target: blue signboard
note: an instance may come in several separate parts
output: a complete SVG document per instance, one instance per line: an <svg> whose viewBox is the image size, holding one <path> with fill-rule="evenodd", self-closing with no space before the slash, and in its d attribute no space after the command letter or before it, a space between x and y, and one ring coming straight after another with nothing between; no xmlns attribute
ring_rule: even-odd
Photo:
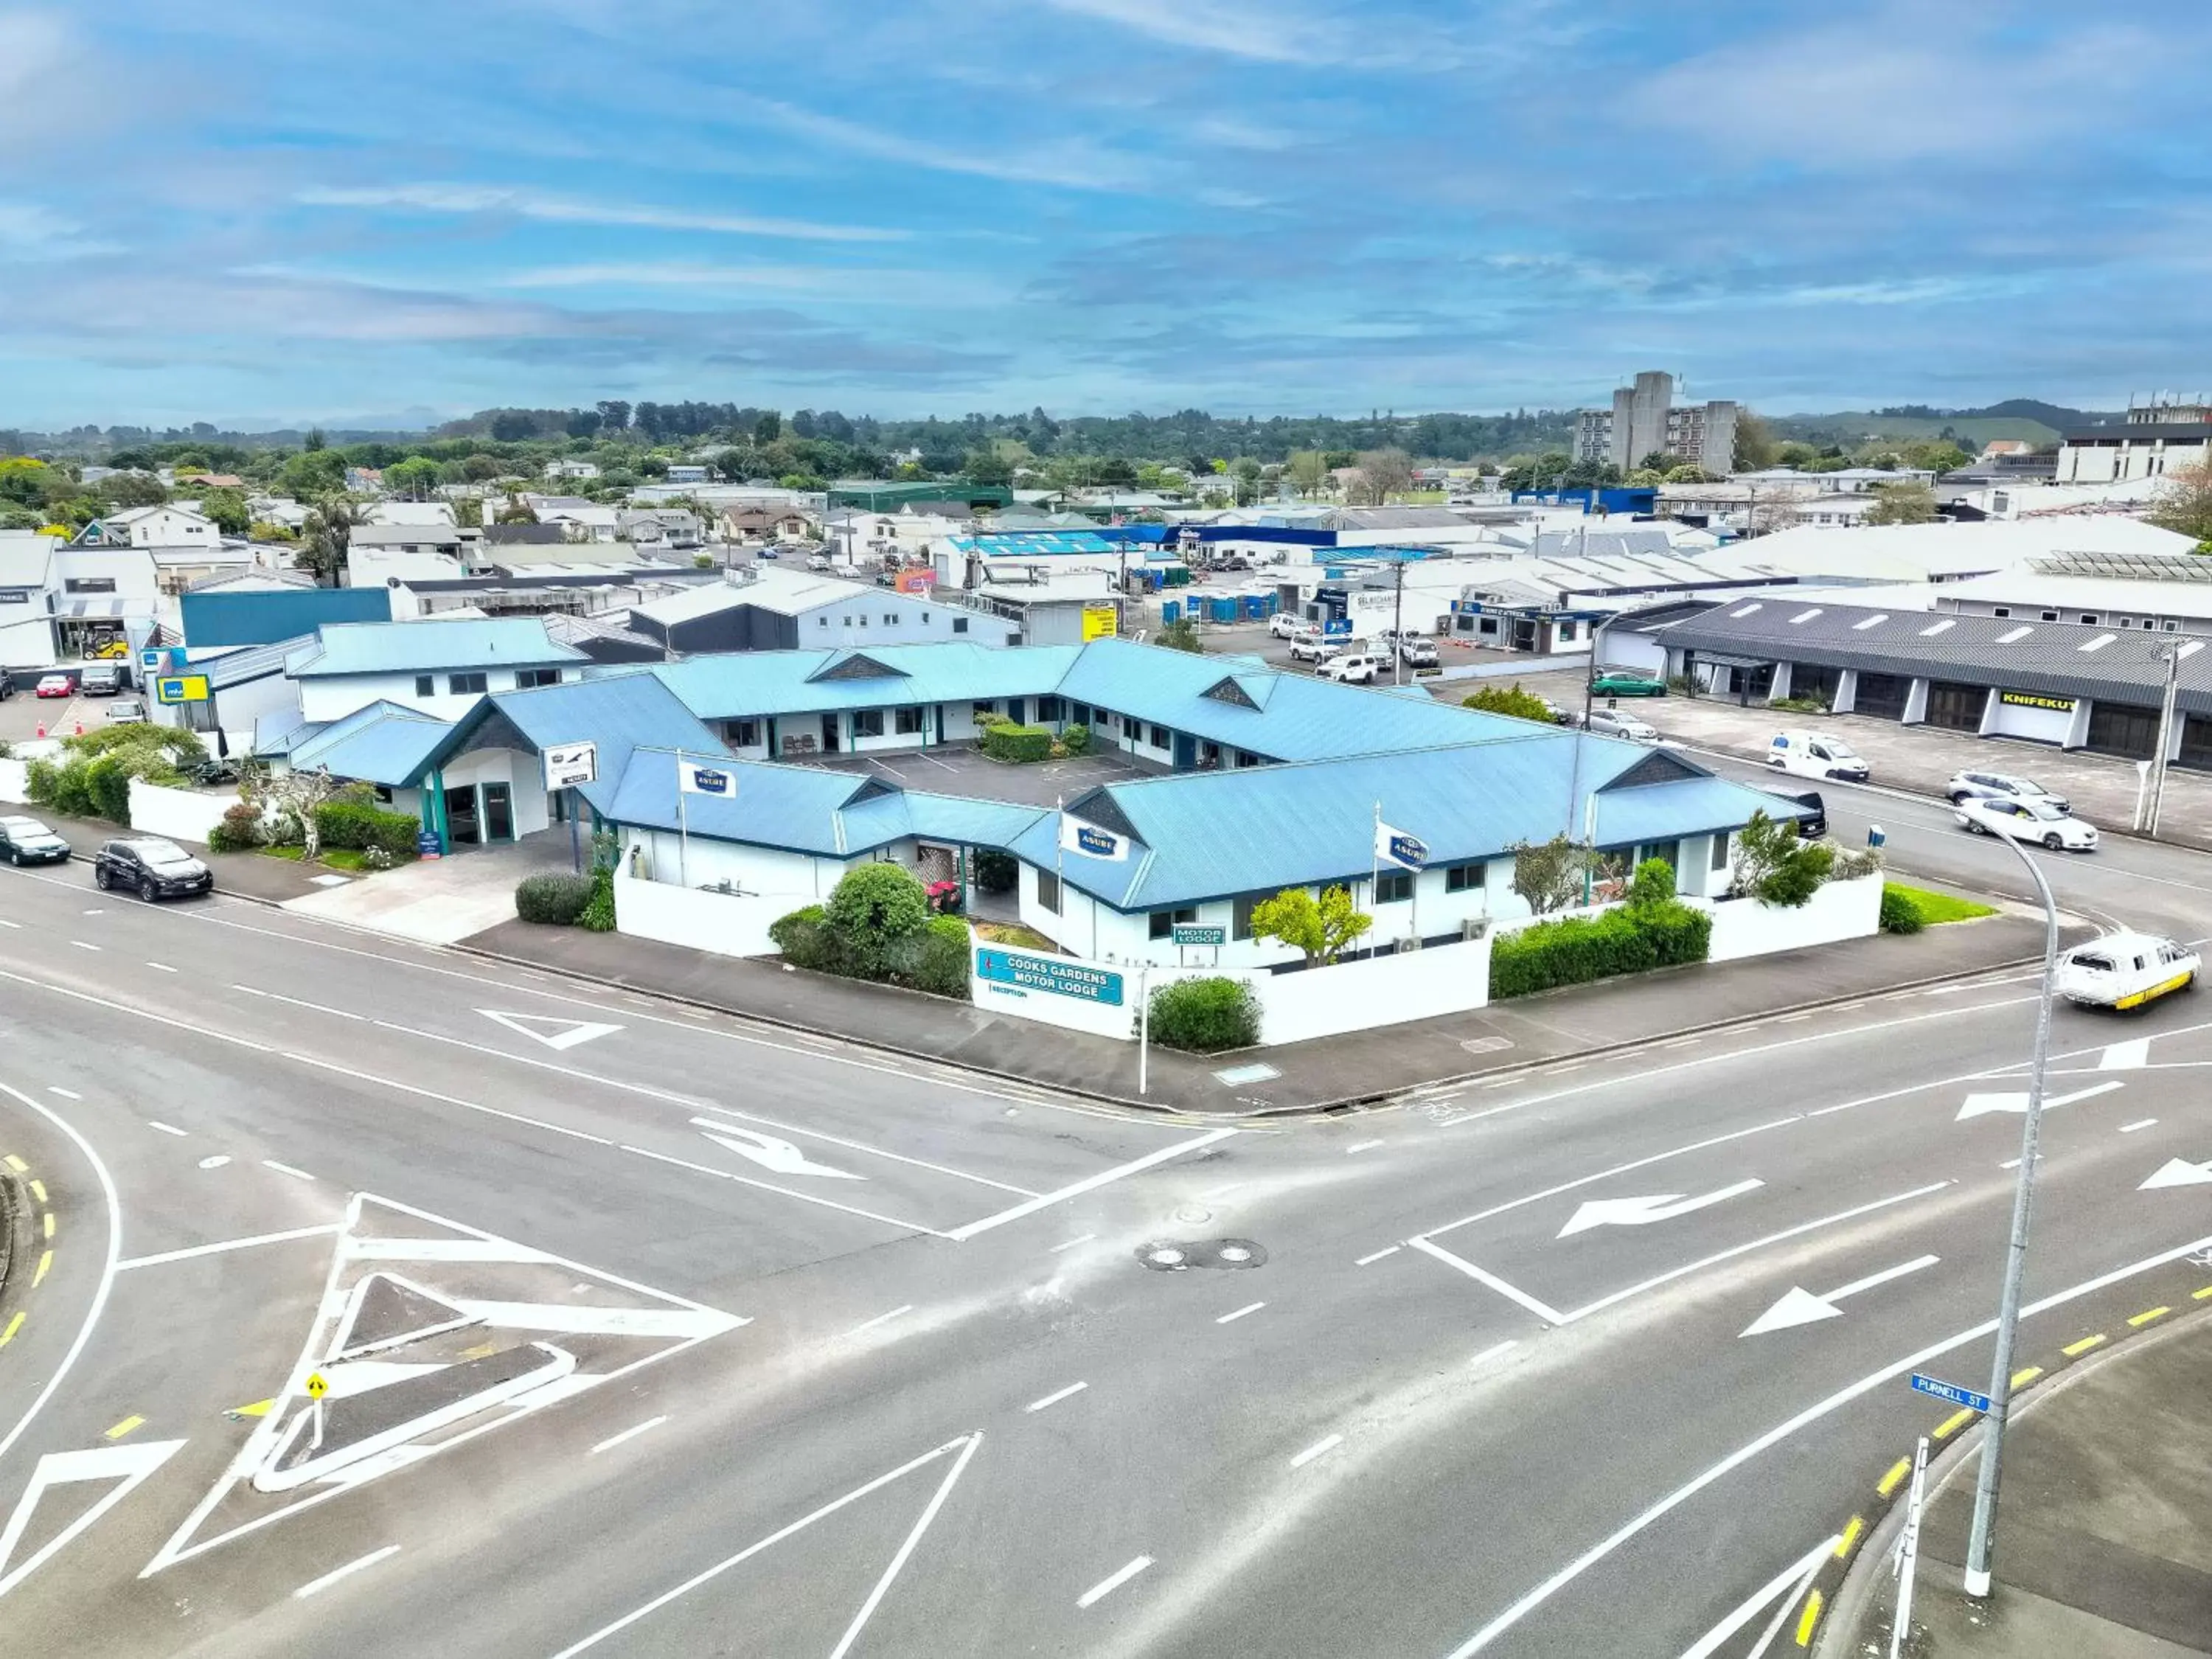
<svg viewBox="0 0 2212 1659"><path fill-rule="evenodd" d="M978 946L976 952L976 977L1023 989L1039 991L1111 1006L1123 1005L1124 977L1121 974L1062 960Z"/></svg>
<svg viewBox="0 0 2212 1659"><path fill-rule="evenodd" d="M1352 619L1347 616L1338 616L1327 618L1322 624L1322 633L1328 637L1349 637L1353 631Z"/></svg>
<svg viewBox="0 0 2212 1659"><path fill-rule="evenodd" d="M434 830L425 829L418 831L417 842L418 857L432 859L441 857L442 851L442 844L441 836Z"/></svg>
<svg viewBox="0 0 2212 1659"><path fill-rule="evenodd" d="M1913 1373L1910 1378L1910 1385L1914 1390L1986 1413L1992 1408L1990 1397L1923 1374Z"/></svg>
<svg viewBox="0 0 2212 1659"><path fill-rule="evenodd" d="M1425 868L1430 851L1425 843L1416 837L1401 832L1393 832L1388 837L1385 856L1393 862L1416 871Z"/></svg>
<svg viewBox="0 0 2212 1659"><path fill-rule="evenodd" d="M1196 925L1177 924L1171 927L1171 942L1179 946L1204 946L1220 947L1227 943L1227 928L1219 925Z"/></svg>

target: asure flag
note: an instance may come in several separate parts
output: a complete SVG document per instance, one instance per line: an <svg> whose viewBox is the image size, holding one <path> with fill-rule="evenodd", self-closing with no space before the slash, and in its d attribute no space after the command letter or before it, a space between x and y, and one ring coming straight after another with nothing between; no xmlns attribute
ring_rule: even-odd
<svg viewBox="0 0 2212 1659"><path fill-rule="evenodd" d="M1391 827L1378 819L1376 826L1374 852L1376 859L1418 873L1425 867L1430 854L1425 844L1415 836Z"/></svg>
<svg viewBox="0 0 2212 1659"><path fill-rule="evenodd" d="M1091 825L1064 812L1060 813L1059 844L1063 850L1089 858L1113 861L1127 861L1130 842L1126 836Z"/></svg>
<svg viewBox="0 0 2212 1659"><path fill-rule="evenodd" d="M728 799L734 797L735 775L732 770L714 765L685 760L679 762L679 791L687 793L696 793Z"/></svg>

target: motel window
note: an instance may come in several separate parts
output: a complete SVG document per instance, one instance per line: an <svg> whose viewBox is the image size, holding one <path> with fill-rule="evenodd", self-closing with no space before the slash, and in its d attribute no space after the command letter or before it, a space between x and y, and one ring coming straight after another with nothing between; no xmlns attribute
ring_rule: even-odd
<svg viewBox="0 0 2212 1659"><path fill-rule="evenodd" d="M1148 919L1148 937L1154 941L1171 939L1173 927L1179 925L1192 925L1196 922L1198 912L1195 907L1151 912Z"/></svg>
<svg viewBox="0 0 2212 1659"><path fill-rule="evenodd" d="M115 578L72 577L64 579L64 592L74 594L100 593L113 593L118 592Z"/></svg>
<svg viewBox="0 0 2212 1659"><path fill-rule="evenodd" d="M965 634L968 630L968 619L964 617L957 617L952 620L951 629L955 634Z"/></svg>
<svg viewBox="0 0 2212 1659"><path fill-rule="evenodd" d="M1446 892L1451 893L1484 890L1486 884L1486 865L1478 861L1449 866L1446 872Z"/></svg>
<svg viewBox="0 0 2212 1659"><path fill-rule="evenodd" d="M522 669L516 672L516 686L519 690L554 685L560 684L560 672L557 668Z"/></svg>
<svg viewBox="0 0 2212 1659"><path fill-rule="evenodd" d="M1236 752L1235 764L1237 768L1243 769L1258 766L1261 763L1261 757L1248 751L1240 750Z"/></svg>
<svg viewBox="0 0 2212 1659"><path fill-rule="evenodd" d="M2083 624L2095 625L2099 620L2097 613L2079 613L2079 622Z"/></svg>
<svg viewBox="0 0 2212 1659"><path fill-rule="evenodd" d="M434 677L428 674L416 676L415 679L415 693L419 696L429 696L434 694Z"/></svg>
<svg viewBox="0 0 2212 1659"><path fill-rule="evenodd" d="M488 690L488 678L486 673L480 672L449 675L447 683L449 694L457 696L483 694Z"/></svg>
<svg viewBox="0 0 2212 1659"><path fill-rule="evenodd" d="M1271 894L1250 894L1238 896L1233 901L1231 938L1236 940L1249 940L1253 937L1252 917L1255 906L1274 896Z"/></svg>
<svg viewBox="0 0 2212 1659"><path fill-rule="evenodd" d="M897 624L899 619L896 613L884 613L883 622L885 626L893 626Z"/></svg>
<svg viewBox="0 0 2212 1659"><path fill-rule="evenodd" d="M1730 839L1729 832L1720 831L1712 836L1710 861L1710 868L1717 872L1729 868Z"/></svg>
<svg viewBox="0 0 2212 1659"><path fill-rule="evenodd" d="M1150 742L1152 746L1165 749L1170 745L1170 737L1168 727L1156 723L1150 727Z"/></svg>
<svg viewBox="0 0 2212 1659"><path fill-rule="evenodd" d="M997 713L996 702L989 700L977 700L971 703L971 718Z"/></svg>
<svg viewBox="0 0 2212 1659"><path fill-rule="evenodd" d="M879 709L854 711L853 717L852 732L855 738L868 737L880 737L884 733L883 711Z"/></svg>
<svg viewBox="0 0 2212 1659"><path fill-rule="evenodd" d="M1042 696L1038 701L1036 712L1036 718L1038 722L1059 721L1063 718L1063 700L1056 696Z"/></svg>
<svg viewBox="0 0 2212 1659"><path fill-rule="evenodd" d="M751 719L742 719L725 722L725 732L734 743L742 747L757 745L760 740L758 721Z"/></svg>
<svg viewBox="0 0 2212 1659"><path fill-rule="evenodd" d="M895 729L897 733L904 735L920 734L923 729L922 709L919 707L902 707L895 711Z"/></svg>
<svg viewBox="0 0 2212 1659"><path fill-rule="evenodd" d="M2009 617L2012 614L2011 607L2008 606L1993 606L1992 615L1998 617Z"/></svg>
<svg viewBox="0 0 2212 1659"><path fill-rule="evenodd" d="M1658 860L1667 864L1671 870L1680 870L1680 845L1679 841L1668 841L1662 842L1644 844L1638 849L1635 863L1638 866L1649 860Z"/></svg>
<svg viewBox="0 0 2212 1659"><path fill-rule="evenodd" d="M817 625L821 628L826 629L829 625L829 619L826 613L817 617Z"/></svg>
<svg viewBox="0 0 2212 1659"><path fill-rule="evenodd" d="M1041 869L1036 872L1036 902L1039 908L1054 915L1060 915L1061 905L1060 880L1055 872Z"/></svg>
<svg viewBox="0 0 2212 1659"><path fill-rule="evenodd" d="M2045 611L2040 613L2040 620L2046 622L2057 622L2059 618L2059 613L2055 611Z"/></svg>
<svg viewBox="0 0 2212 1659"><path fill-rule="evenodd" d="M1413 876L1411 872L1396 871L1380 873L1376 879L1375 902L1378 904L1409 902L1413 896Z"/></svg>

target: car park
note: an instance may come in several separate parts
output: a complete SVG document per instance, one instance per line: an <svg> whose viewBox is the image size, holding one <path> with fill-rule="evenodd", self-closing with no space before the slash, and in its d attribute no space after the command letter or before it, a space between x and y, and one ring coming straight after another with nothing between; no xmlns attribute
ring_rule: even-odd
<svg viewBox="0 0 2212 1659"><path fill-rule="evenodd" d="M1317 634L1295 636L1291 645L1289 653L1293 661L1310 661L1321 664L1340 653L1344 647L1341 642L1329 640Z"/></svg>
<svg viewBox="0 0 2212 1659"><path fill-rule="evenodd" d="M120 698L107 706L103 714L104 721L110 724L143 723L148 719L145 705L142 699L132 696Z"/></svg>
<svg viewBox="0 0 2212 1659"><path fill-rule="evenodd" d="M1593 695L1605 696L1663 696L1667 695L1667 686L1664 680L1627 669L1609 669L1601 671L1592 678L1589 688Z"/></svg>
<svg viewBox="0 0 2212 1659"><path fill-rule="evenodd" d="M1952 776L1945 793L1954 805L1971 799L2045 801L2063 812L2071 811L2069 800L2020 775L1996 772L1961 771Z"/></svg>
<svg viewBox="0 0 2212 1659"><path fill-rule="evenodd" d="M70 854L70 844L40 820L23 816L0 817L0 854L11 864L20 866L32 864L66 862Z"/></svg>
<svg viewBox="0 0 2212 1659"><path fill-rule="evenodd" d="M212 874L206 865L172 842L155 836L113 839L103 844L94 860L94 884L101 890L136 890L146 901L206 893L212 890Z"/></svg>
<svg viewBox="0 0 2212 1659"><path fill-rule="evenodd" d="M1624 738L1638 743L1657 744L1661 736L1656 728L1638 717L1618 710L1598 709L1589 712L1586 728L1595 734Z"/></svg>
<svg viewBox="0 0 2212 1659"><path fill-rule="evenodd" d="M1322 677L1343 684L1369 684L1373 683L1378 675L1387 671L1389 665L1389 658L1362 651L1346 653L1332 657L1320 665L1317 672Z"/></svg>
<svg viewBox="0 0 2212 1659"><path fill-rule="evenodd" d="M1767 764L1794 775L1863 783L1870 778L1870 766L1841 739L1803 731L1787 731L1776 735L1770 744Z"/></svg>
<svg viewBox="0 0 2212 1659"><path fill-rule="evenodd" d="M2018 800L1988 798L1967 798L1954 807L1954 819L1963 828L1980 834L2005 836L2018 842L2039 843L2049 850L2091 851L2098 846L2098 830L2047 800L2034 799Z"/></svg>
<svg viewBox="0 0 2212 1659"><path fill-rule="evenodd" d="M35 696L40 698L67 698L75 695L75 683L67 673L52 673L41 677L36 684Z"/></svg>
<svg viewBox="0 0 2212 1659"><path fill-rule="evenodd" d="M2118 930L2070 949L2059 960L2056 987L2059 994L2078 1005L2123 1010L2141 1006L2166 994L2191 988L2202 967L2199 953L2167 937Z"/></svg>

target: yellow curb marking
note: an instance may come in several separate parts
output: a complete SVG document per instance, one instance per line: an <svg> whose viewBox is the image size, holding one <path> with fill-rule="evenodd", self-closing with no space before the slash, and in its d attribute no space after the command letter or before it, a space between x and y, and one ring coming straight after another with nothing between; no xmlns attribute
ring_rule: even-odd
<svg viewBox="0 0 2212 1659"><path fill-rule="evenodd" d="M1878 1495L1887 1498L1911 1472L1911 1459L1900 1458L1881 1479L1877 1486Z"/></svg>
<svg viewBox="0 0 2212 1659"><path fill-rule="evenodd" d="M55 1237L56 1224L54 1217L52 1211L43 1212L42 1221L44 1236L47 1240L51 1240Z"/></svg>
<svg viewBox="0 0 2212 1659"><path fill-rule="evenodd" d="M34 1273L33 1285L34 1289L41 1283L50 1269L53 1255L52 1250L48 1249L42 1252Z"/></svg>
<svg viewBox="0 0 2212 1659"><path fill-rule="evenodd" d="M1850 1519L1838 1541L1833 1553L1836 1559L1846 1559L1855 1547L1863 1528L1863 1518L1855 1514Z"/></svg>
<svg viewBox="0 0 2212 1659"><path fill-rule="evenodd" d="M2130 1318L2126 1322L2132 1328L2139 1328L2166 1315L2172 1310L2167 1306L2160 1306L2145 1311Z"/></svg>
<svg viewBox="0 0 2212 1659"><path fill-rule="evenodd" d="M46 1190L41 1180L34 1178L28 1183L36 1200L42 1204L48 1201Z"/></svg>
<svg viewBox="0 0 2212 1659"><path fill-rule="evenodd" d="M2212 1285L2209 1285L2192 1292L2192 1299L2202 1300L2212 1298Z"/></svg>
<svg viewBox="0 0 2212 1659"><path fill-rule="evenodd" d="M127 1417L106 1431L104 1437L111 1441L119 1440L143 1425L145 1420L142 1416L133 1414Z"/></svg>
<svg viewBox="0 0 2212 1659"><path fill-rule="evenodd" d="M1946 1439L1972 1421L1978 1415L1974 1408L1967 1407L1956 1412L1934 1430L1932 1437L1938 1440Z"/></svg>
<svg viewBox="0 0 2212 1659"><path fill-rule="evenodd" d="M1809 1648L1813 1633L1820 1616L1824 1603L1823 1594L1816 1589L1808 1595L1796 1628L1796 1643L1801 1648Z"/></svg>
<svg viewBox="0 0 2212 1659"><path fill-rule="evenodd" d="M19 1311L13 1316L3 1332L0 1332L0 1347L3 1347L11 1341L24 1322L26 1316L24 1312Z"/></svg>
<svg viewBox="0 0 2212 1659"><path fill-rule="evenodd" d="M14 1173L21 1174L27 1172L27 1164L16 1155L9 1154L3 1158L6 1164Z"/></svg>
<svg viewBox="0 0 2212 1659"><path fill-rule="evenodd" d="M2039 1366L2028 1366L2014 1373L2009 1380L2009 1389L2017 1390L2024 1387L2029 1382L2044 1374L2044 1369Z"/></svg>
<svg viewBox="0 0 2212 1659"><path fill-rule="evenodd" d="M235 1419L265 1416L274 1407L275 1401L273 1397L229 1409L223 1413L226 1417Z"/></svg>
<svg viewBox="0 0 2212 1659"><path fill-rule="evenodd" d="M2069 1358L2085 1352L2106 1340L2106 1334L2100 1334L2087 1338L2063 1348L2062 1352Z"/></svg>

